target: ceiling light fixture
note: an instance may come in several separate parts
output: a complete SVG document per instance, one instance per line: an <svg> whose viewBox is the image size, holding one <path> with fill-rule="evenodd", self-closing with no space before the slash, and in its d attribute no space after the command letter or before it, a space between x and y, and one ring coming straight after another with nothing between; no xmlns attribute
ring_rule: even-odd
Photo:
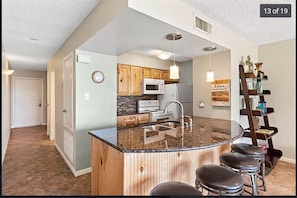
<svg viewBox="0 0 297 198"><path fill-rule="evenodd" d="M13 70L7 69L9 70L4 70L3 73L5 75L12 75L14 71L15 70Z"/></svg>
<svg viewBox="0 0 297 198"><path fill-rule="evenodd" d="M173 47L173 60L174 64L171 66L170 67L170 79L179 79L179 67L176 65L175 60L175 47ZM171 40L175 41L180 39L182 38L181 34L171 33L169 34L167 34L166 37L167 40Z"/></svg>
<svg viewBox="0 0 297 198"><path fill-rule="evenodd" d="M213 82L214 80L214 73L211 69L207 72L206 81L209 82ZM208 51L210 52L215 50L218 48L215 46L211 47L207 47L203 48L204 51ZM211 61L211 54L209 55L210 57L210 67L209 65L210 69L212 67L211 64L212 64Z"/></svg>
<svg viewBox="0 0 297 198"><path fill-rule="evenodd" d="M157 53L157 57L162 60L166 60L172 55L168 52L160 51L161 52Z"/></svg>

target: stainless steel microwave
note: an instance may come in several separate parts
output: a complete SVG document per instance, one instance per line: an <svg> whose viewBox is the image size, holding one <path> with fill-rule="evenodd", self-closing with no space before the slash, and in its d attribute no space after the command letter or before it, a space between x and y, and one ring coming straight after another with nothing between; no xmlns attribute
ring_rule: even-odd
<svg viewBox="0 0 297 198"><path fill-rule="evenodd" d="M155 79L143 78L142 81L142 94L164 94L164 87L165 81L160 79Z"/></svg>

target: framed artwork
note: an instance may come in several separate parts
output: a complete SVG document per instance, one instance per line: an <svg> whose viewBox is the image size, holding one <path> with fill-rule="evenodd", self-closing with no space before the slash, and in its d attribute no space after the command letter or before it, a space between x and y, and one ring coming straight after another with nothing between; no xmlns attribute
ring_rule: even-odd
<svg viewBox="0 0 297 198"><path fill-rule="evenodd" d="M211 92L212 106L230 106L230 79L223 79L221 80L216 80L211 83Z"/></svg>

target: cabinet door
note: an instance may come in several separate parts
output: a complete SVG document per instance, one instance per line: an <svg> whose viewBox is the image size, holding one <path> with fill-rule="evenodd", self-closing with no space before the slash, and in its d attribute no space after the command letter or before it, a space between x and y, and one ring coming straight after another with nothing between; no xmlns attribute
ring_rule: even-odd
<svg viewBox="0 0 297 198"><path fill-rule="evenodd" d="M129 95L130 85L130 66L126 65L122 65L120 64L118 65L118 69L117 82L118 80L117 87L117 94L125 96L125 95Z"/></svg>
<svg viewBox="0 0 297 198"><path fill-rule="evenodd" d="M122 127L122 116L117 116L117 127Z"/></svg>
<svg viewBox="0 0 297 198"><path fill-rule="evenodd" d="M122 125L124 126L137 125L137 115L131 115L127 116L122 116Z"/></svg>
<svg viewBox="0 0 297 198"><path fill-rule="evenodd" d="M153 78L153 69L151 68L142 68L143 79L144 78Z"/></svg>
<svg viewBox="0 0 297 198"><path fill-rule="evenodd" d="M138 124L148 123L149 121L149 114L138 114L137 116L137 120Z"/></svg>
<svg viewBox="0 0 297 198"><path fill-rule="evenodd" d="M153 78L156 79L161 79L161 70L157 69L153 69Z"/></svg>
<svg viewBox="0 0 297 198"><path fill-rule="evenodd" d="M130 95L142 95L141 81L142 79L142 68L140 67L132 67L131 65L131 71L130 88Z"/></svg>
<svg viewBox="0 0 297 198"><path fill-rule="evenodd" d="M165 80L170 80L170 71L168 70L163 70L162 73L162 79Z"/></svg>

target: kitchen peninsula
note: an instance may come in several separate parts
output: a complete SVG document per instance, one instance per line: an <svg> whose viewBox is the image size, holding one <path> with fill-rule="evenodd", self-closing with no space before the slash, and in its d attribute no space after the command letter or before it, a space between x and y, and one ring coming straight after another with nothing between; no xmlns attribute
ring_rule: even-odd
<svg viewBox="0 0 297 198"><path fill-rule="evenodd" d="M230 151L230 144L243 135L243 128L235 121L216 119L197 117L193 117L193 126L182 128L179 126L168 128L164 125L140 126L120 129L115 127L90 131L92 142L92 195L149 195L149 193L154 186L165 181L179 181L195 186L195 169L203 164L219 164L219 155L224 152Z"/></svg>

